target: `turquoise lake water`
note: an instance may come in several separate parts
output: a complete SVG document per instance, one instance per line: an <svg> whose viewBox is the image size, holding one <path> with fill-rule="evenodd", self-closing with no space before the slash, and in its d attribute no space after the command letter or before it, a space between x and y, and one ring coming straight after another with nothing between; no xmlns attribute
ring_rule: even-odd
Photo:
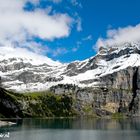
<svg viewBox="0 0 140 140"><path fill-rule="evenodd" d="M140 118L126 119L115 120L109 119L103 119L83 118L79 118L75 119L23 119L21 122L16 125L9 127L1 127L0 130L0 134L4 134L8 136L7 138L1 137L0 139L7 140L59 140L140 140Z"/></svg>

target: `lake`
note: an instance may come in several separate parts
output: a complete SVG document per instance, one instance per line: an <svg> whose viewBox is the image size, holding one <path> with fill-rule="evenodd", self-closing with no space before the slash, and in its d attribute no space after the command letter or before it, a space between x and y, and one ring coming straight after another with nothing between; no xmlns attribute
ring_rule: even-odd
<svg viewBox="0 0 140 140"><path fill-rule="evenodd" d="M140 140L140 118L126 119L115 120L111 119L103 119L83 118L78 118L76 119L24 119L17 124L18 125L4 127L0 128L0 134L6 134L9 136L6 138L0 138L0 139L7 140L59 140Z"/></svg>

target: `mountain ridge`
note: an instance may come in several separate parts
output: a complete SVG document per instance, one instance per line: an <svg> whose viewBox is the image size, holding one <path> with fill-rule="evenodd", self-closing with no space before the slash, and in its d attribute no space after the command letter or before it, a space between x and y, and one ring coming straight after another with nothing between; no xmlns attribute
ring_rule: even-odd
<svg viewBox="0 0 140 140"><path fill-rule="evenodd" d="M4 56L4 47L0 49L2 49L0 56L0 73L2 81L3 86L7 89L14 90L22 92L29 91L37 91L46 90L53 86L60 84L72 84L77 85L81 87L96 87L102 86L102 79L108 75L127 69L129 67L140 67L140 44L132 43L126 43L119 46L105 47L101 47L96 55L90 58L83 61L76 61L69 63L62 64L62 63L54 61L46 57L45 59L38 55L33 55L33 53L26 53L26 50L22 51L19 48L20 53L16 55L15 48L7 51L12 54L5 54L8 56Z"/></svg>

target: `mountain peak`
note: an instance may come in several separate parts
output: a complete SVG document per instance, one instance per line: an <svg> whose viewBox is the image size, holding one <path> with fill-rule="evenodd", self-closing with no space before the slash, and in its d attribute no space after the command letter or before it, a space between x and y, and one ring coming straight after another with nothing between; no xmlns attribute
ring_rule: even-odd
<svg viewBox="0 0 140 140"><path fill-rule="evenodd" d="M45 90L53 86L60 84L73 84L77 85L81 87L93 87L101 85L101 78L108 75L127 69L129 67L136 67L140 66L140 52L139 48L140 48L138 43L124 43L124 44L107 47L101 47L96 55L90 58L83 61L76 61L66 64L62 64L58 62L51 60L50 58L29 52L25 49L21 48L15 48L1 47L0 60L0 72L2 79L3 86L9 89L15 90L23 92L24 91L30 91Z"/></svg>
<svg viewBox="0 0 140 140"><path fill-rule="evenodd" d="M46 56L40 55L33 52L26 50L28 49L23 48L19 48L8 46L9 47L5 46L4 47L0 47L1 52L0 53L0 60L4 60L4 59L6 60L12 58L16 59L17 61L20 60L27 62L29 62L34 65L48 64L48 65L52 66L56 66L61 65L61 63L57 61L54 61Z"/></svg>

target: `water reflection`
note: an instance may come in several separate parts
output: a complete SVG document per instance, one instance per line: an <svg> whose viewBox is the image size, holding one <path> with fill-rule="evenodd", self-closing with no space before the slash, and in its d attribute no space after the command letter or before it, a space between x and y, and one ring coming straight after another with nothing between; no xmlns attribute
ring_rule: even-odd
<svg viewBox="0 0 140 140"><path fill-rule="evenodd" d="M140 118L128 119L121 119L117 120L111 119L101 119L85 118L81 119L77 118L78 119L24 119L21 126L23 129L26 128L39 128L46 129L44 128L55 129L80 129L103 130L114 130L112 129L119 130L140 130Z"/></svg>
<svg viewBox="0 0 140 140"><path fill-rule="evenodd" d="M0 133L5 132L10 132L10 136L9 140L60 140L108 140L126 140L124 139L131 140L129 139L139 140L140 138L140 118L126 119L115 120L109 119L101 119L85 118L81 119L77 118L78 119L24 119L20 124L10 127L6 127L0 128Z"/></svg>

